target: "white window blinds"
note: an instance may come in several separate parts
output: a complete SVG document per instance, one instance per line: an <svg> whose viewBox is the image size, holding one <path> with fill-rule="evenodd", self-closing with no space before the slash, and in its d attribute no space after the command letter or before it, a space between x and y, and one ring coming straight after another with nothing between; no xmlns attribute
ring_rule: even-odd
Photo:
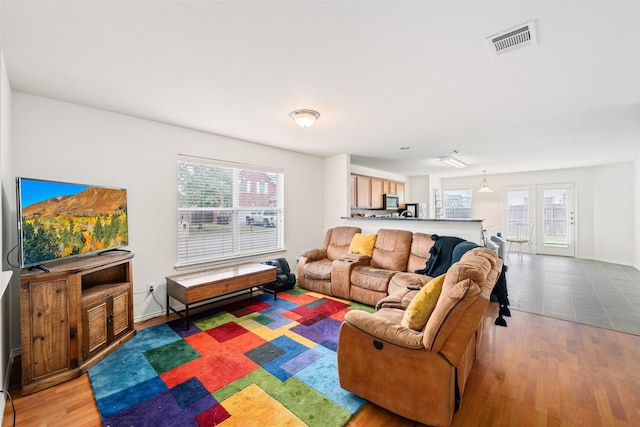
<svg viewBox="0 0 640 427"><path fill-rule="evenodd" d="M283 250L283 175L281 171L266 170L251 166L181 157L178 162L178 265L241 257L276 251Z"/></svg>

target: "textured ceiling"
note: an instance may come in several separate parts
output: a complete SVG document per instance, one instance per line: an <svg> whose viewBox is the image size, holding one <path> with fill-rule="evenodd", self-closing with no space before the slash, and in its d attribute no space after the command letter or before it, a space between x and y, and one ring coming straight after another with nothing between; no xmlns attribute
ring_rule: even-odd
<svg viewBox="0 0 640 427"><path fill-rule="evenodd" d="M640 1L564 2L304 1L2 1L0 8L2 29L1 42L12 90L43 96L320 156L351 153L353 163L406 175L458 176L487 170L488 174L585 166L630 160L640 157ZM539 43L495 57L484 40L491 35L535 19ZM297 108L314 108L322 114L315 126L305 129L296 127L287 114ZM453 153L470 166L462 171L441 165L437 158Z"/></svg>

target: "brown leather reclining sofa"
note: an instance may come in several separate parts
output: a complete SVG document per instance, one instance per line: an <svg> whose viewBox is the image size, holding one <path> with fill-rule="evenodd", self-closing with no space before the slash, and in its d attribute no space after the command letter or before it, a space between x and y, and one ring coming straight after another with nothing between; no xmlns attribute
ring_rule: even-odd
<svg viewBox="0 0 640 427"><path fill-rule="evenodd" d="M395 289L403 289L410 285L420 287L429 281L431 277L413 273L424 267L430 255L429 251L434 243L429 234L391 229L379 229L377 235L371 256L348 253L353 236L362 230L357 227L336 227L327 231L322 248L305 250L301 254L298 261L298 278L301 287L328 295L360 302L373 306Z"/></svg>
<svg viewBox="0 0 640 427"><path fill-rule="evenodd" d="M420 288L433 278L412 272L424 267L433 243L429 235L399 230L379 230L371 257L349 253L348 237L360 231L351 227L338 227L328 231L322 248L301 253L298 270L300 286L319 292L376 306L375 314L355 309L347 313L340 330L338 345L338 367L340 384L343 388L399 415L431 426L449 426L458 407L482 337L484 313L489 303L491 292L501 272L502 261L493 250L478 247L467 252L447 270L440 295L424 327L417 331L402 325L405 311ZM321 263L325 273L319 274Z"/></svg>

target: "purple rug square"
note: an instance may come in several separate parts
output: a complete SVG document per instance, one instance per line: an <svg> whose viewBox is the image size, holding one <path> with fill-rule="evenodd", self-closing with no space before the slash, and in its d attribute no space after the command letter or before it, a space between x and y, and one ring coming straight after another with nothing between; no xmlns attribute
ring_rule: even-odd
<svg viewBox="0 0 640 427"><path fill-rule="evenodd" d="M196 326L190 322L189 327L186 331L184 325L184 319L176 319L166 323L170 328L182 338L185 338L196 334L201 332L201 329ZM194 320L192 317L190 320Z"/></svg>
<svg viewBox="0 0 640 427"><path fill-rule="evenodd" d="M111 427L128 427L132 426L141 427L154 427L166 425L167 421L171 419L171 424L184 426L189 425L193 425L193 418L182 410L169 392L166 392L107 418L103 419L103 425ZM212 397L211 402L216 402Z"/></svg>
<svg viewBox="0 0 640 427"><path fill-rule="evenodd" d="M292 331L319 344L321 344L326 341L337 342L340 322L332 318L326 317L310 325L301 324L290 329Z"/></svg>
<svg viewBox="0 0 640 427"><path fill-rule="evenodd" d="M287 362L280 367L292 375L294 375L302 370L311 364L324 356L323 354L311 349L301 354Z"/></svg>

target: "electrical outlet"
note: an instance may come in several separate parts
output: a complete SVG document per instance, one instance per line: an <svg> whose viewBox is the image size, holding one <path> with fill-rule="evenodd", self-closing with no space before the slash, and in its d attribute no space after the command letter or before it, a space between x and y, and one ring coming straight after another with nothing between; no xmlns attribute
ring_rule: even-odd
<svg viewBox="0 0 640 427"><path fill-rule="evenodd" d="M154 285L152 284L148 284L148 293L153 293L154 291Z"/></svg>

